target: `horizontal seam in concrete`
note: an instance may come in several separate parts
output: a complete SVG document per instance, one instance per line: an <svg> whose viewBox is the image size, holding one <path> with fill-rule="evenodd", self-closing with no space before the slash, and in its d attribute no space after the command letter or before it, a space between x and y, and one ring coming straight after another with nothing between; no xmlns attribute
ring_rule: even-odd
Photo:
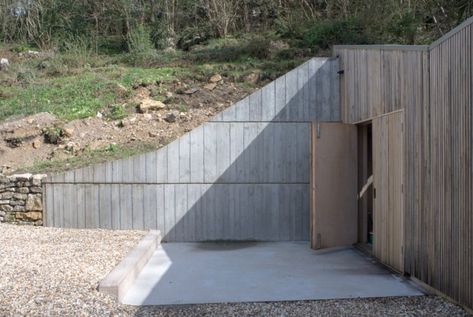
<svg viewBox="0 0 473 317"><path fill-rule="evenodd" d="M262 123L281 124L306 124L314 122L312 121L280 121L276 120L270 121L252 121L244 120L246 121L231 120L227 120L221 119L223 120L212 120L205 122L208 123L239 123L243 124L252 123Z"/></svg>
<svg viewBox="0 0 473 317"><path fill-rule="evenodd" d="M100 281L98 289L101 292L114 296L121 302L126 293L133 283L145 265L146 265L161 241L161 235L160 231L150 230L150 232L140 241L136 247L132 249L122 261L101 281Z"/></svg>
<svg viewBox="0 0 473 317"><path fill-rule="evenodd" d="M253 182L140 182L79 182L46 182L43 184L55 184L78 185L309 185L309 182L289 182L285 183L275 182L259 182L261 183Z"/></svg>

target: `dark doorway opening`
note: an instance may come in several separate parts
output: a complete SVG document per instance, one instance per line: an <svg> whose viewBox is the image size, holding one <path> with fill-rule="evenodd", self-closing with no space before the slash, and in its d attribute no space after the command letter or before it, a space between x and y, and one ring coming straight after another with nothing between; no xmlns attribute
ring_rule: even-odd
<svg viewBox="0 0 473 317"><path fill-rule="evenodd" d="M372 126L371 121L358 125L358 242L361 247L367 251L371 252L373 239L373 201L375 193L373 187L373 149Z"/></svg>

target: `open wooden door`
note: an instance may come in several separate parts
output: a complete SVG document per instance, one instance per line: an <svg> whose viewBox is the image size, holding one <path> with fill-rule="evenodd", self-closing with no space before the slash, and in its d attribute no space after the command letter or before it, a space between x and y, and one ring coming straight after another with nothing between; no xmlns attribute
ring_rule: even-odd
<svg viewBox="0 0 473 317"><path fill-rule="evenodd" d="M374 200L373 223L374 236L373 239L373 255L385 264L401 272L403 271L403 244L404 240L403 236L404 206L403 189L403 164L404 160L403 151L403 127L404 113L402 111L380 117L373 120L373 148Z"/></svg>
<svg viewBox="0 0 473 317"><path fill-rule="evenodd" d="M312 127L311 170L311 209L310 214L311 248L316 249L333 247L353 244L357 242L357 128L353 125L337 123L313 123Z"/></svg>

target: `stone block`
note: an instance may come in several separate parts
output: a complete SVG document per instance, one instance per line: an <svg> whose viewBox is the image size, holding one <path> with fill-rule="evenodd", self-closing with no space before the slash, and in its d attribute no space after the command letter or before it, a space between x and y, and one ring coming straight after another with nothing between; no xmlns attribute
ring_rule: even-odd
<svg viewBox="0 0 473 317"><path fill-rule="evenodd" d="M32 185L35 186L41 186L42 182L42 178L43 179L48 176L45 174L35 174L37 175L33 175L32 180Z"/></svg>
<svg viewBox="0 0 473 317"><path fill-rule="evenodd" d="M23 206L25 205L25 201L23 200L10 200L9 203L9 205L14 206Z"/></svg>
<svg viewBox="0 0 473 317"><path fill-rule="evenodd" d="M26 200L28 196L27 194L21 193L15 193L14 195L13 193L13 198L19 200Z"/></svg>
<svg viewBox="0 0 473 317"><path fill-rule="evenodd" d="M34 186L30 188L30 192L33 193L42 193L42 187Z"/></svg>
<svg viewBox="0 0 473 317"><path fill-rule="evenodd" d="M8 177L3 175L0 175L0 183L3 184L9 183L10 181Z"/></svg>
<svg viewBox="0 0 473 317"><path fill-rule="evenodd" d="M16 212L25 212L26 210L25 211L25 206L18 206L20 205L13 207L13 211Z"/></svg>
<svg viewBox="0 0 473 317"><path fill-rule="evenodd" d="M12 222L16 221L15 213L13 212L7 212L4 217L4 221L7 222Z"/></svg>
<svg viewBox="0 0 473 317"><path fill-rule="evenodd" d="M42 212L36 211L30 211L32 212L27 212L23 214L25 219L32 220L30 221L35 221L42 220Z"/></svg>
<svg viewBox="0 0 473 317"><path fill-rule="evenodd" d="M5 192L1 194L0 195L0 199L3 200L8 200L12 198L13 197L13 193L11 192Z"/></svg>
<svg viewBox="0 0 473 317"><path fill-rule="evenodd" d="M13 211L14 208L12 206L8 205L0 205L0 211L3 211L8 212Z"/></svg>
<svg viewBox="0 0 473 317"><path fill-rule="evenodd" d="M19 193L26 194L30 192L30 189L27 187L21 187L17 189L18 194Z"/></svg>
<svg viewBox="0 0 473 317"><path fill-rule="evenodd" d="M43 207L42 206L42 199L41 195L35 195L29 194L27 199L26 202L26 210L29 211L42 211Z"/></svg>
<svg viewBox="0 0 473 317"><path fill-rule="evenodd" d="M29 181L32 177L33 175L30 173L27 173L23 174L17 174L9 176L9 179L15 181L20 181L18 182L24 181Z"/></svg>

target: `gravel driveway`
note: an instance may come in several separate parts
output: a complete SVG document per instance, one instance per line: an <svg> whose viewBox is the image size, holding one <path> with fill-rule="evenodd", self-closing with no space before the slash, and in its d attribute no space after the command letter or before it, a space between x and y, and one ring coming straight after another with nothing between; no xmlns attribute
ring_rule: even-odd
<svg viewBox="0 0 473 317"><path fill-rule="evenodd" d="M332 300L297 302L222 304L164 307L136 307L120 305L113 298L95 291L98 283L124 256L139 240L146 233L141 231L70 230L35 227L23 227L0 224L0 316L469 316L464 310L435 296L368 299Z"/></svg>

